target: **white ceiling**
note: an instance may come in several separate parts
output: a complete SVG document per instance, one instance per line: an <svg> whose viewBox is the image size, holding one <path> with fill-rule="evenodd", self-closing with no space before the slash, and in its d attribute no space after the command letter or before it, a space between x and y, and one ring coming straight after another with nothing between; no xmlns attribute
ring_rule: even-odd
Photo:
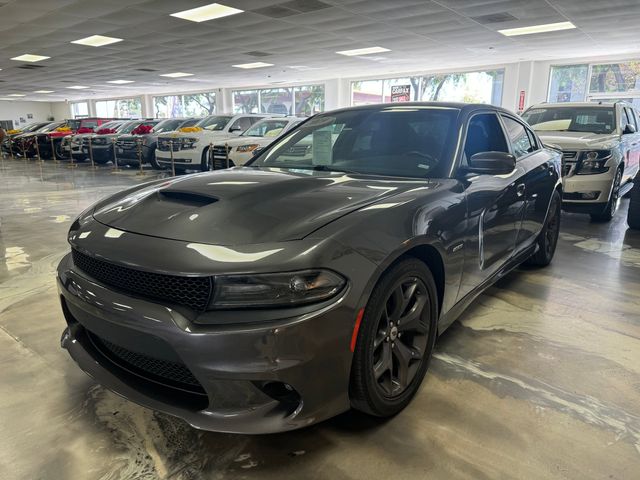
<svg viewBox="0 0 640 480"><path fill-rule="evenodd" d="M175 12L208 4L215 0L18 0L6 2L0 1L0 97L12 94L26 94L25 100L55 101L137 94L203 90L209 88L292 82L426 70L460 68L525 60L640 53L640 2L636 0L364 0L218 0L223 4L245 10L240 14L197 24L168 15ZM500 29L567 21L575 23L578 29L507 38L495 31ZM95 34L117 37L125 41L102 47L81 46L69 42ZM387 47L391 52L363 57L343 57L335 51L371 46ZM9 58L26 53L44 55L52 58L33 64L13 61ZM257 61L272 63L272 67L244 71L230 65ZM159 74L177 71L195 73L192 77L177 79L162 78ZM135 80L131 85L113 85L105 82L119 79ZM71 85L88 85L89 90L69 90ZM33 94L34 90L56 90L50 95ZM291 66L311 67L304 71L288 68ZM43 68L22 69L26 64ZM482 16L501 14L497 19Z"/></svg>

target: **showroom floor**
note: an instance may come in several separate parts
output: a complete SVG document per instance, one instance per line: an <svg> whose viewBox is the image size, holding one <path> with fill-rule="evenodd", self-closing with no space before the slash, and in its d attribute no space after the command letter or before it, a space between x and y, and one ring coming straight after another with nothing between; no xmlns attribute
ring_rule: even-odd
<svg viewBox="0 0 640 480"><path fill-rule="evenodd" d="M303 431L256 437L200 432L173 418L134 405L101 388L77 368L58 342L64 326L54 283L55 265L68 250L65 234L74 216L98 198L157 175L151 172L142 178L131 171L115 176L108 167L93 171L84 165L74 169L48 163L3 160L0 169L0 326L0 479L181 479L272 478L339 479L416 478L479 479L515 478L638 479L640 459L640 234L626 229L626 201L611 224L592 224L586 216L564 215L559 248L552 266L544 270L519 269L490 290L440 339L432 366L417 398L400 416L382 423L351 412Z"/></svg>

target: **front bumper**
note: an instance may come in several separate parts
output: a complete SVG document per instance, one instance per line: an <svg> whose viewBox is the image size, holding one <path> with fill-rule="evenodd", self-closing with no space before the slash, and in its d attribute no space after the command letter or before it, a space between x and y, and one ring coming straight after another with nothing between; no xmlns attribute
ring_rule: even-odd
<svg viewBox="0 0 640 480"><path fill-rule="evenodd" d="M615 174L615 167L608 172L602 174L588 175L574 175L563 178L563 208L568 211L584 212L587 213L591 210L602 210L608 201L612 191Z"/></svg>
<svg viewBox="0 0 640 480"><path fill-rule="evenodd" d="M176 166L187 167L193 166L197 168L201 167L201 157L202 153L200 148L194 148L196 149L180 150L173 151L173 162ZM156 162L161 165L169 167L172 163L171 152L167 151L156 150Z"/></svg>
<svg viewBox="0 0 640 480"><path fill-rule="evenodd" d="M238 324L210 324L194 323L189 315L159 303L117 292L90 279L75 267L70 254L58 266L58 289L68 326L62 337L62 345L83 370L107 388L134 402L182 418L194 427L208 430L239 433L269 433L300 428L343 412L350 407L348 392L351 357L349 342L355 316L353 302L361 293L347 289L330 304L310 313L269 321ZM151 359L184 365L197 381L201 391L187 391L128 368L102 352L98 344L103 340ZM247 315L261 316L261 311L246 311Z"/></svg>

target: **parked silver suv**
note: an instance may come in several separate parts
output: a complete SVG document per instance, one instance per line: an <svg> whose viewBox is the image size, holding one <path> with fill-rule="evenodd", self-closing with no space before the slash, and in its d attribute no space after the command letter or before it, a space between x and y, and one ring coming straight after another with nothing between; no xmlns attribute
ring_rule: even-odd
<svg viewBox="0 0 640 480"><path fill-rule="evenodd" d="M611 220L617 209L620 197L628 192L633 186L632 181L639 169L640 157L640 134L638 130L640 115L630 104L623 102L614 103L567 103L549 104L545 103L533 106L526 110L522 116L537 133L544 143L559 146L563 152L563 176L564 180L563 209L570 212L590 214L593 220L606 221Z"/></svg>

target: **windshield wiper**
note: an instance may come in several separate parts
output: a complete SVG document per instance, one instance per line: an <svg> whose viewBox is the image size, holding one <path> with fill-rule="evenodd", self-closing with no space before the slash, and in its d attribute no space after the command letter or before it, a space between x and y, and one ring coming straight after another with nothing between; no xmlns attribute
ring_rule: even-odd
<svg viewBox="0 0 640 480"><path fill-rule="evenodd" d="M353 174L358 173L358 172L351 170L339 168L336 168L332 166L324 165L316 165L311 168L311 169L315 171L334 172L349 173Z"/></svg>

